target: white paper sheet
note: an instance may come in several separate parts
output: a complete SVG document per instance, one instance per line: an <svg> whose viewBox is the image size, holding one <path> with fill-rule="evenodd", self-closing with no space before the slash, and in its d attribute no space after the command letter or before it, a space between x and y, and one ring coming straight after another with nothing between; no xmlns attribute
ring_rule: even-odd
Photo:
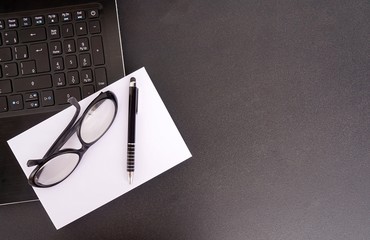
<svg viewBox="0 0 370 240"><path fill-rule="evenodd" d="M109 90L115 93L118 100L118 112L115 120L108 132L85 153L81 162L76 169L68 178L58 185L48 188L33 188L56 228L58 229L66 225L116 198L191 157L191 154L176 127L152 82L145 69L141 69L106 87L101 91ZM53 142L69 122L74 113L74 109L70 107L8 141L8 142L27 178L34 168L26 165L27 160L42 158ZM126 168L128 98L129 78L136 77L139 90L138 110L136 126L136 155L134 181L133 185L128 184ZM81 113L93 99L98 95L100 91L79 102L81 103ZM79 147L78 138L74 137L67 143L68 147Z"/></svg>

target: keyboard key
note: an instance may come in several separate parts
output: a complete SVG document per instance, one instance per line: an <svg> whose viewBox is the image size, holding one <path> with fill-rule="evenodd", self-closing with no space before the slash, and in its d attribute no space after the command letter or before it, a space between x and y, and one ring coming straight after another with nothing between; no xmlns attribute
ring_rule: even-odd
<svg viewBox="0 0 370 240"><path fill-rule="evenodd" d="M68 72L67 75L67 82L71 85L78 84L80 83L79 78L79 73L76 71L70 71L72 72Z"/></svg>
<svg viewBox="0 0 370 240"><path fill-rule="evenodd" d="M28 58L28 55L27 46L25 45L21 46L16 46L14 47L15 59L18 60L24 59Z"/></svg>
<svg viewBox="0 0 370 240"><path fill-rule="evenodd" d="M24 94L24 100L27 101L33 101L38 100L38 93L36 92L32 92Z"/></svg>
<svg viewBox="0 0 370 240"><path fill-rule="evenodd" d="M77 47L80 52L87 51L89 50L89 47L88 38L81 38L77 40Z"/></svg>
<svg viewBox="0 0 370 240"><path fill-rule="evenodd" d="M32 25L32 21L30 17L25 17L21 18L21 26L24 27L28 27Z"/></svg>
<svg viewBox="0 0 370 240"><path fill-rule="evenodd" d="M63 58L61 57L55 57L57 58L53 58L52 61L52 67L54 71L60 71L64 69L64 65Z"/></svg>
<svg viewBox="0 0 370 240"><path fill-rule="evenodd" d="M7 45L11 45L16 44L18 43L18 39L17 32L15 31L6 31L8 32L4 32L4 43Z"/></svg>
<svg viewBox="0 0 370 240"><path fill-rule="evenodd" d="M57 89L55 92L55 100L56 104L60 105L63 104L67 104L68 102L67 100L71 97L75 97L78 101L81 100L81 96L80 89L79 87L70 87L72 88Z"/></svg>
<svg viewBox="0 0 370 240"><path fill-rule="evenodd" d="M66 85L65 74L63 73L55 73L57 74L53 74L53 82L54 86L55 86L59 87L64 86Z"/></svg>
<svg viewBox="0 0 370 240"><path fill-rule="evenodd" d="M66 59L65 63L66 61L66 68L69 69L73 69L77 68L77 57L74 55L68 55L67 57L66 55L65 61Z"/></svg>
<svg viewBox="0 0 370 240"><path fill-rule="evenodd" d="M36 16L35 15L34 20L35 25L44 25L45 23L44 16Z"/></svg>
<svg viewBox="0 0 370 240"><path fill-rule="evenodd" d="M11 95L13 96L9 96L8 101L9 99L9 108L11 111L20 110L24 108L23 103L22 95Z"/></svg>
<svg viewBox="0 0 370 240"><path fill-rule="evenodd" d="M48 14L47 17L47 23L50 24L54 23L58 23L58 15L56 14Z"/></svg>
<svg viewBox="0 0 370 240"><path fill-rule="evenodd" d="M71 21L72 19L71 13L67 12L61 14L61 18L63 22Z"/></svg>
<svg viewBox="0 0 370 240"><path fill-rule="evenodd" d="M4 80L0 81L0 94L3 94L12 92L11 83L11 81L9 80Z"/></svg>
<svg viewBox="0 0 370 240"><path fill-rule="evenodd" d="M81 73L81 78L83 83L89 83L93 82L92 70L90 69L84 69L86 70L82 70Z"/></svg>
<svg viewBox="0 0 370 240"><path fill-rule="evenodd" d="M4 64L2 69L3 71L4 77L13 77L18 75L18 72L17 63L7 63L5 64Z"/></svg>
<svg viewBox="0 0 370 240"><path fill-rule="evenodd" d="M25 61L20 63L20 70L22 75L35 74L36 72L36 65L34 60L30 60L32 61Z"/></svg>
<svg viewBox="0 0 370 240"><path fill-rule="evenodd" d="M37 101L27 101L29 102L25 102L25 108L30 109L34 108L38 108L39 106L39 102Z"/></svg>
<svg viewBox="0 0 370 240"><path fill-rule="evenodd" d="M58 55L62 53L62 47L61 42L57 41L59 42L51 42L50 45L51 54L54 55Z"/></svg>
<svg viewBox="0 0 370 240"><path fill-rule="evenodd" d="M44 27L38 27L36 28L31 28L23 29L19 31L19 36L20 42L25 43L39 41L46 40L46 32Z"/></svg>
<svg viewBox="0 0 370 240"><path fill-rule="evenodd" d="M0 48L0 62L3 62L12 60L11 48L5 47L7 48Z"/></svg>
<svg viewBox="0 0 370 240"><path fill-rule="evenodd" d="M74 53L76 50L75 45L75 41L72 39L68 39L70 40L66 40L63 42L64 48L64 52L67 53Z"/></svg>
<svg viewBox="0 0 370 240"><path fill-rule="evenodd" d="M5 97L0 97L0 112L4 112L8 111L7 98Z"/></svg>
<svg viewBox="0 0 370 240"><path fill-rule="evenodd" d="M92 9L94 10L89 10L88 13L88 17L91 18L95 18L99 17L99 15L98 10Z"/></svg>
<svg viewBox="0 0 370 240"><path fill-rule="evenodd" d="M48 88L52 87L52 84L51 75L39 75L41 76L37 76L18 78L14 79L13 82L14 91L20 92L46 88Z"/></svg>
<svg viewBox="0 0 370 240"><path fill-rule="evenodd" d="M78 22L78 24L77 22L75 26L76 28L76 34L79 36L86 35L87 33L87 26L85 22Z"/></svg>
<svg viewBox="0 0 370 240"><path fill-rule="evenodd" d="M33 60L35 60L37 73L49 72L50 70L49 56L48 52L48 48L46 43L36 43L38 44L34 44L30 45L29 50L30 59Z"/></svg>
<svg viewBox="0 0 370 240"><path fill-rule="evenodd" d="M85 12L83 11L79 11L75 12L75 20L83 20L87 17L85 17Z"/></svg>
<svg viewBox="0 0 370 240"><path fill-rule="evenodd" d="M86 85L88 86L83 86L83 91L82 89L83 94L83 98L84 98L89 96L95 92L94 90L94 86L92 85Z"/></svg>
<svg viewBox="0 0 370 240"><path fill-rule="evenodd" d="M73 29L73 25L71 24L64 24L66 25L62 25L62 36L66 38L69 37L73 37L74 34Z"/></svg>
<svg viewBox="0 0 370 240"><path fill-rule="evenodd" d="M84 53L86 54L80 54L79 57L79 65L82 67L90 67L91 65L90 54L88 53Z"/></svg>
<svg viewBox="0 0 370 240"><path fill-rule="evenodd" d="M59 26L49 26L48 29L48 35L49 39L59 39L60 37L60 33Z"/></svg>
<svg viewBox="0 0 370 240"><path fill-rule="evenodd" d="M91 37L91 48L93 57L93 61L94 65L101 65L105 63L103 47L101 36L95 36Z"/></svg>
<svg viewBox="0 0 370 240"><path fill-rule="evenodd" d="M9 29L13 28L17 28L18 26L18 20L16 19L8 19L7 21L7 25Z"/></svg>
<svg viewBox="0 0 370 240"><path fill-rule="evenodd" d="M92 34L97 34L101 32L100 26L100 22L98 20L94 20L94 21L89 22L89 32Z"/></svg>
<svg viewBox="0 0 370 240"><path fill-rule="evenodd" d="M50 106L54 105L54 95L52 91L45 91L41 92L41 102L42 106Z"/></svg>
<svg viewBox="0 0 370 240"><path fill-rule="evenodd" d="M5 25L4 20L0 20L0 30L1 30L5 29Z"/></svg>
<svg viewBox="0 0 370 240"><path fill-rule="evenodd" d="M96 69L95 70L95 74L96 84L97 90L99 90L107 86L108 85L107 82L106 72L105 68L98 68Z"/></svg>

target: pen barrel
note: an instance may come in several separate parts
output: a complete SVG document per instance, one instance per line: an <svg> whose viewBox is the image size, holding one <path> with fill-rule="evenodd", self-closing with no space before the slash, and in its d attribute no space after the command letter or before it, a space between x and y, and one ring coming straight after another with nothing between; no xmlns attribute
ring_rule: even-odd
<svg viewBox="0 0 370 240"><path fill-rule="evenodd" d="M135 164L135 143L128 143L127 148L127 172L134 172Z"/></svg>

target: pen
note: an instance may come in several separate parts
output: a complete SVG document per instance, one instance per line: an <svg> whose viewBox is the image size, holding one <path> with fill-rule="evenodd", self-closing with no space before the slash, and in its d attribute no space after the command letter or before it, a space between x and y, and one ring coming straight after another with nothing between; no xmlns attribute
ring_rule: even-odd
<svg viewBox="0 0 370 240"><path fill-rule="evenodd" d="M129 98L128 119L128 134L127 155L127 166L128 178L129 184L132 184L133 180L134 171L135 165L135 130L136 116L138 108L138 89L136 86L136 80L133 76L130 80L129 89Z"/></svg>

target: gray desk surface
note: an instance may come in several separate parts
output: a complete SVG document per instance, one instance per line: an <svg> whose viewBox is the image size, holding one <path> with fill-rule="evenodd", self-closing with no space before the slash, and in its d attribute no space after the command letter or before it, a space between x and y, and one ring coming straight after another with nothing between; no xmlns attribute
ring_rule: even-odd
<svg viewBox="0 0 370 240"><path fill-rule="evenodd" d="M281 239L285 240L314 239L370 239L370 153L369 149L370 125L370 84L369 73L370 7L368 1L169 1L148 1L123 1L119 3L127 71L131 72L142 66L146 67L179 129L193 154L192 158L149 182L58 231L54 227L39 202L4 207L0 208L0 239L234 239Z"/></svg>

